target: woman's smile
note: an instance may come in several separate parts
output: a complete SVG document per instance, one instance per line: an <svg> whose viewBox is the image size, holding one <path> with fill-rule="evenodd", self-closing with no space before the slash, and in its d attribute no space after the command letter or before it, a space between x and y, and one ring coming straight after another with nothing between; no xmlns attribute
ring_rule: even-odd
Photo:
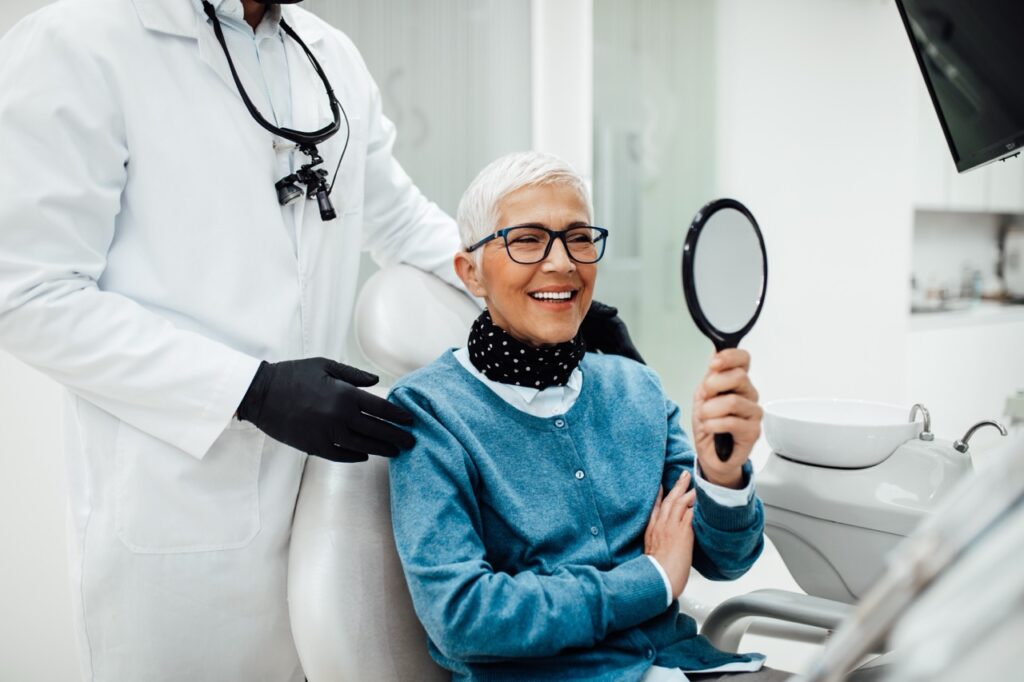
<svg viewBox="0 0 1024 682"><path fill-rule="evenodd" d="M572 302L578 294L579 289L572 287L549 287L533 291L528 294L537 304L541 305L550 310L568 310L572 308Z"/></svg>

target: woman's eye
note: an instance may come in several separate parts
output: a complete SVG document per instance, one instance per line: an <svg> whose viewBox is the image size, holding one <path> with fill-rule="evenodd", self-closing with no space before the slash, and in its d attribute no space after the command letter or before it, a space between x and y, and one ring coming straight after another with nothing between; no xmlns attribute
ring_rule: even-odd
<svg viewBox="0 0 1024 682"><path fill-rule="evenodd" d="M582 244L587 244L593 241L590 236L583 234L579 234L575 235L570 235L567 240L571 243Z"/></svg>
<svg viewBox="0 0 1024 682"><path fill-rule="evenodd" d="M532 236L520 236L522 237L517 237L512 240L511 243L516 244L521 244L525 245L539 243L539 238Z"/></svg>

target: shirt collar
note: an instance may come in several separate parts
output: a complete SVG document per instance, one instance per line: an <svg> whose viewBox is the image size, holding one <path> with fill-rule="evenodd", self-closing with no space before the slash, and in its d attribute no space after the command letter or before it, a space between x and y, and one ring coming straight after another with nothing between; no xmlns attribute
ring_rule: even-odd
<svg viewBox="0 0 1024 682"><path fill-rule="evenodd" d="M578 366L571 373L565 386L554 385L544 389L540 389L524 386L519 386L512 384L503 384L520 395L527 404L532 404L541 393L550 394L565 392L566 390L579 392L582 384L582 373ZM497 383L491 381L481 374L481 379L493 383Z"/></svg>
<svg viewBox="0 0 1024 682"><path fill-rule="evenodd" d="M150 31L196 39L201 31L206 31L208 21L200 0L132 0L142 25ZM291 5L286 8L276 3L267 10L272 30L276 31L282 17L296 30L308 46L313 46L323 38L322 22L313 19L299 9ZM231 4L237 8L238 21L244 21L244 13L239 0L211 0L219 15L223 17ZM268 24L266 17L262 25Z"/></svg>
<svg viewBox="0 0 1024 682"><path fill-rule="evenodd" d="M231 20L238 22L244 22L244 9L240 0L208 0L215 10L219 18ZM282 14L281 5L276 2L268 6L263 19L257 28L256 33L259 34L265 31L277 32ZM205 21L206 17L202 0L191 0L194 8Z"/></svg>

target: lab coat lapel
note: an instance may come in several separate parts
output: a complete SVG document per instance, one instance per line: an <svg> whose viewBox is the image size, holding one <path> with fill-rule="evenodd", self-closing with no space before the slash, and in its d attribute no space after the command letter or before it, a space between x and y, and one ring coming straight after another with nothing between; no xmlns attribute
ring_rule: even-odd
<svg viewBox="0 0 1024 682"><path fill-rule="evenodd" d="M196 34L201 60L214 71L235 96L241 100L237 87L231 74L227 59L211 25L202 17L197 15ZM238 74L247 90L252 90L251 85L245 82L245 76L242 72Z"/></svg>
<svg viewBox="0 0 1024 682"><path fill-rule="evenodd" d="M196 12L190 3L183 1L170 2L166 0L133 0L137 14L143 26L149 30L161 33L183 37L196 37Z"/></svg>
<svg viewBox="0 0 1024 682"><path fill-rule="evenodd" d="M148 30L183 37L196 38L201 60L214 71L235 96L240 98L222 49L211 26L204 15L196 11L192 4L186 0L133 0L141 22Z"/></svg>

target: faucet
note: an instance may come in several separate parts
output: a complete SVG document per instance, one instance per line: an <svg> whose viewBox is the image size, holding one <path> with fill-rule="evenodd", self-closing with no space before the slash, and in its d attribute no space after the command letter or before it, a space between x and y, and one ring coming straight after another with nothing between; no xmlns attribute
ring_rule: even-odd
<svg viewBox="0 0 1024 682"><path fill-rule="evenodd" d="M919 436L919 439L925 441L934 441L934 435L930 430L930 416L929 411L925 408L923 404L917 403L919 404L914 404L910 412L909 421L913 423L919 410L922 413L924 418L924 423L922 432Z"/></svg>
<svg viewBox="0 0 1024 682"><path fill-rule="evenodd" d="M969 428L964 436L959 440L955 441L953 445L954 449L961 453L966 453L969 448L969 440L978 429L987 426L991 426L998 429L1002 436L1007 436L1007 431L1004 426L998 422L990 420L984 420L975 424Z"/></svg>

